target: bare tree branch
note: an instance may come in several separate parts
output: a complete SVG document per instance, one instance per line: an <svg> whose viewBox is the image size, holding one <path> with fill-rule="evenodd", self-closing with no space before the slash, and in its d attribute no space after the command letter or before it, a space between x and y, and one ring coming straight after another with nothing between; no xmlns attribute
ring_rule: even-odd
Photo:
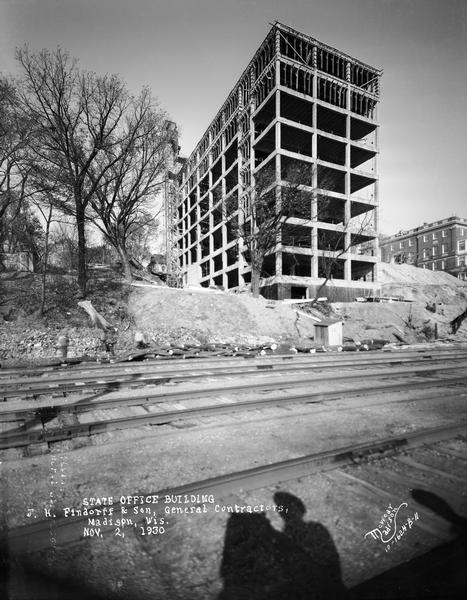
<svg viewBox="0 0 467 600"><path fill-rule="evenodd" d="M156 124L149 92L145 89L135 101L120 78L114 75L101 76L80 70L76 60L59 47L53 52L46 50L34 53L25 47L17 51L17 58L22 68L22 75L19 97L23 117L32 119L35 125L35 135L31 141L30 148L36 160L44 169L49 180L60 183L61 192L56 201L60 210L75 217L78 236L78 281L82 297L86 295L86 255L85 222L90 216L89 208L92 201L94 216L99 206L99 217L109 222L115 206L122 205L122 198L133 196L140 198L155 194L157 187L155 183L160 170L160 163L151 152L157 127L150 128L151 118ZM118 212L123 223L129 216L120 208ZM102 199L109 194L110 206Z"/></svg>

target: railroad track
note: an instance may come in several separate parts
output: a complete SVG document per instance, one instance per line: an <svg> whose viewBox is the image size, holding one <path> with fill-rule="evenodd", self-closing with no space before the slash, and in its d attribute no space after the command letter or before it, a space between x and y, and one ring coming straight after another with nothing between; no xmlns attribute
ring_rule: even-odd
<svg viewBox="0 0 467 600"><path fill-rule="evenodd" d="M316 404L335 399L342 398L343 390L332 390L326 392L276 395L272 397L255 400L241 401L183 409L163 411L159 413L110 418L106 420L101 419L84 423L71 424L58 428L50 428L46 426L42 429L26 432L6 432L0 438L0 449L19 448L45 443L50 444L77 438L145 426L165 425L185 419L196 419L212 416L219 416L224 414L265 409L270 407L285 406L294 403ZM368 393L394 392L404 390L440 387L440 392L416 399L420 401L439 398L455 400L465 397L467 392L461 393L456 391L447 393L445 389L448 385L465 387L466 377L440 381L436 383L432 380L428 382L416 382L411 384L401 383L372 386L360 386L344 393L346 398L368 395ZM411 402L413 398L405 397L401 399L390 400L386 399L374 404L386 405L399 402ZM367 406L367 400L356 406L360 408Z"/></svg>
<svg viewBox="0 0 467 600"><path fill-rule="evenodd" d="M46 443L50 444L75 438L142 426L167 424L179 420L262 409L299 403L313 404L344 396L348 398L378 393L464 386L467 379L467 372L459 376L460 366L456 360L454 365L439 364L419 366L419 360L403 368L389 368L364 370L365 385L354 385L355 381L362 379L362 371L326 374L317 373L314 364L294 365L302 371L292 378L285 378L280 368L271 375L265 378L263 370L236 373L213 384L187 385L184 389L160 386L141 390L115 392L89 400L81 399L72 402L49 404L38 407L30 404L26 407L4 405L0 411L0 422L13 424L17 427L0 435L0 449L17 448ZM144 413L81 421L76 416L86 412L135 407L144 407ZM58 416L75 414L75 421L61 426L51 426L50 422ZM185 408L199 398L207 398L209 404ZM165 410L160 406L166 403L184 403L174 410L172 406ZM229 401L224 398L227 392L241 397ZM450 395L458 397L463 394L457 389ZM346 361L339 361L333 366L341 368ZM320 385L331 385L331 389L318 389ZM344 390L341 386L348 383L353 385ZM157 413L149 410L158 405ZM242 395L246 394L250 395L246 400ZM222 395L222 402L216 401Z"/></svg>
<svg viewBox="0 0 467 600"><path fill-rule="evenodd" d="M397 359L410 361L416 358L425 359L454 358L467 356L467 348L464 344L453 347L446 347L397 350L389 349L370 351L350 352L330 352L287 354L276 354L271 352L264 355L259 354L246 356L221 357L217 356L192 359L176 358L166 359L149 359L139 362L125 362L99 363L93 362L74 364L63 363L52 367L23 367L14 369L0 368L0 381L3 385L19 383L39 383L48 380L73 378L78 379L97 379L101 377L114 375L152 372L161 370L166 371L173 371L181 368L185 370L197 370L201 368L224 368L266 363L267 364L279 364L289 362L308 362L312 361L318 364L333 364L338 361L351 362L361 362L363 355L366 362Z"/></svg>
<svg viewBox="0 0 467 600"><path fill-rule="evenodd" d="M223 356L214 353L210 356L182 357L176 355L168 357L146 358L132 362L132 360L115 360L111 362L99 362L93 361L73 362L73 359L57 362L51 365L38 366L0 367L0 381L16 377L27 377L32 378L57 373L71 372L75 374L82 372L102 371L115 372L151 369L155 366L159 365L165 368L172 366L186 365L190 363L197 366L204 364L253 362L264 358L278 361L296 359L300 357L306 358L309 353L300 352L297 357L295 352L276 353L266 348L261 352ZM467 352L467 344L458 344L447 346L439 346L432 348L417 347L402 349L393 349L395 348L368 351L360 350L351 353L347 352L339 353L335 351L328 352L323 350L316 352L310 352L315 360L327 360L331 357L337 359L341 356L354 356L362 352L370 359L374 357L391 355L404 357L422 355L458 354Z"/></svg>
<svg viewBox="0 0 467 600"><path fill-rule="evenodd" d="M26 430L30 419L37 419L50 408L57 416L68 411L74 418L96 409L137 406L160 410L159 412L96 420L91 412L90 421L53 428L50 423L34 431L5 432L1 437L3 448L54 442L127 428L153 425L247 411L289 406L294 403L315 404L289 423L303 422L307 435L299 457L295 457L296 444L292 441L279 462L274 452L264 455L260 466L238 470L253 464L253 460L225 468L217 461L215 472L224 474L203 479L202 468L175 475L177 485L167 488L173 478L163 472L153 479L156 491L130 492L137 497L214 496L219 504L270 502L279 487L301 498L314 518L313 510L321 511L317 521L326 523L334 540L340 538L339 554L344 562L357 554L363 566L346 570L354 574L349 588L374 575L374 563L385 560L385 570L453 538L452 526L467 513L464 489L467 481L467 418L462 409L465 398L465 358L444 353L437 361L432 353L414 354L411 361L390 355L390 367L382 355L369 361L366 353L356 363L345 365L347 357L318 357L324 362L309 369L295 362L303 357L274 360L272 369L224 373L221 368L207 375L208 365L198 365L203 377L183 380L179 385L148 386L141 390L124 389L91 399L76 395L56 404L34 408L35 400L3 402L1 419L23 419ZM225 534L228 515L212 514L203 522L175 516L170 518L172 530L151 542L138 534L145 524L143 513L135 517L127 530L126 544L118 545L114 525L100 525L104 541L89 540L89 517L64 517L61 502L55 499L54 517L7 530L8 546L12 559L30 557L33 565L47 564L53 535L55 553L66 557L59 568L60 577L66 581L77 574L84 581L88 581L89 562L75 569L73 557L82 554L93 556L92 560L113 548L112 562L117 573L125 572L129 548L136 565L145 560L151 546L164 556L181 539L196 556L197 563L219 558L219 543ZM390 503L396 506L405 502L419 516L415 529L405 535L403 550L388 554L378 539L365 538ZM169 437L159 438L154 455L151 435L147 468L158 473L160 452L169 454L164 464L170 464L171 455L181 458L172 448L173 435L181 436L182 448L193 449L204 440L202 422L189 443L183 431L173 430ZM343 434L354 408L354 421L366 414L380 415L378 406L390 407L381 414L382 423L376 430L362 427L364 443L341 444L330 441ZM183 582L184 554L175 552L167 563L150 562L149 571L170 567L169 589L158 589L158 577L137 572L137 577L149 577L148 589L157 589L156 598L177 596L170 587L172 571L175 580ZM446 424L411 430L414 422L424 423L422 405L408 408L404 423L387 415L398 413L397 403L426 402L436 416L438 398ZM198 600L218 597L218 587L209 587L219 576L219 563L214 562L205 583L182 596ZM95 478L75 478L72 505L77 509L83 496L92 496L97 482ZM112 578L104 568L98 591L112 593ZM331 432L314 445L311 436L329 422ZM127 492L124 480L115 479L109 496ZM154 510L154 504L140 505L151 510L154 517L163 516L166 503L162 501ZM343 426L337 428L330 425L338 417L333 400L339 399ZM453 508L440 514L431 500L436 497ZM383 423L386 419L404 433L388 435ZM286 420L295 413L274 411L272 418ZM237 428L252 421L231 419ZM298 369L279 370L282 360L287 367L297 365ZM337 515L341 523L337 529L331 529ZM204 526L208 525L211 537L207 540ZM313 417L329 412L325 419ZM83 457L79 455L73 464L79 464ZM38 456L33 461L50 460ZM261 441L268 439L268 428ZM172 403L184 403L175 409ZM318 447L320 452L306 453ZM121 451L129 452L124 443Z"/></svg>
<svg viewBox="0 0 467 600"><path fill-rule="evenodd" d="M467 359L467 352L459 352L445 351L438 355L427 353L411 355L382 353L367 355L349 359L344 355L336 355L331 358L311 356L302 357L280 356L245 360L239 359L218 361L211 359L196 363L196 369L183 360L174 365L155 363L137 367L121 367L116 370L114 365L102 367L98 375L82 370L71 373L63 373L56 377L44 376L33 379L29 376L14 379L0 378L1 386L0 398L6 399L18 397L22 398L35 397L47 394L75 392L124 387L133 387L197 379L211 376L252 374L266 370L281 373L304 371L318 371L322 369L331 369L356 366L379 365L397 365L423 363L437 364L442 360L448 360L457 363Z"/></svg>

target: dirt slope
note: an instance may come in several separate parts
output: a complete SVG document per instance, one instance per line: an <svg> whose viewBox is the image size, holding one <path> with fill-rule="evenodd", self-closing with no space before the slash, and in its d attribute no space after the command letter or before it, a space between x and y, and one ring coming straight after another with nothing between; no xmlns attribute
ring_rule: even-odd
<svg viewBox="0 0 467 600"><path fill-rule="evenodd" d="M158 343L166 343L170 341L208 343L220 342L246 344L254 344L294 339L299 336L313 336L313 320L302 316L298 317L292 307L278 302L271 302L262 298L256 299L247 294L217 293L213 291L182 290L140 286L134 288L129 301L129 309L136 327L142 330Z"/></svg>
<svg viewBox="0 0 467 600"><path fill-rule="evenodd" d="M393 265L382 263L379 267L380 280L382 284L382 296L391 296L403 298L409 302L349 304L339 303L334 304L336 312L345 319L344 336L360 339L369 338L379 338L397 341L400 337L410 343L434 339L436 327L440 338L450 337L460 341L467 340L467 322L462 326L455 336L451 335L449 322L466 309L467 303L467 284L444 272L421 269L410 265Z"/></svg>
<svg viewBox="0 0 467 600"><path fill-rule="evenodd" d="M378 270L379 281L384 285L388 284L401 283L407 284L412 283L419 285L446 285L461 288L465 288L467 284L453 276L443 271L435 271L420 268L406 264L396 265L398 264L379 263Z"/></svg>

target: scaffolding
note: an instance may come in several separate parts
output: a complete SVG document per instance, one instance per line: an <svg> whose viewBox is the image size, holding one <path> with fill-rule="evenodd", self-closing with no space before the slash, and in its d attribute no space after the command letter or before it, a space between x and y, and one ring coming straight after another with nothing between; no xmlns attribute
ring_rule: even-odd
<svg viewBox="0 0 467 600"><path fill-rule="evenodd" d="M164 182L164 205L165 227L165 247L167 263L167 285L170 287L181 287L182 283L182 276L180 267L178 246L176 241L178 236L177 226L178 184L178 173L184 161L179 157L178 132L175 123L171 121L166 121L166 127L168 138L166 162L167 166Z"/></svg>

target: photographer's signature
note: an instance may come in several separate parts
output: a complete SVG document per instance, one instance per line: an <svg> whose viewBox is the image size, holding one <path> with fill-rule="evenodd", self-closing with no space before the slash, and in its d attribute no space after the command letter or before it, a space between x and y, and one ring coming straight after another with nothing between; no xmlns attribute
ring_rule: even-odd
<svg viewBox="0 0 467 600"><path fill-rule="evenodd" d="M364 535L364 539L371 535L371 539L378 540L385 545L385 551L389 552L391 546L398 543L408 530L412 529L413 525L419 518L417 511L403 520L399 519L399 526L397 517L399 512L402 508L408 508L408 504L405 502L394 508L390 502L379 523L376 528L369 531Z"/></svg>

